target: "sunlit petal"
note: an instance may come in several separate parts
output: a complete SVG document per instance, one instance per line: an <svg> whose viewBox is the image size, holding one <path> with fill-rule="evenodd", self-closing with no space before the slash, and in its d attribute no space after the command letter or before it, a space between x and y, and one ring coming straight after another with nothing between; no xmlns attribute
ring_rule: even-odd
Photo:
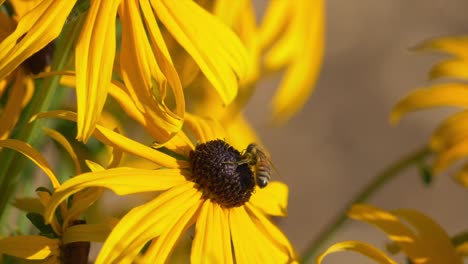
<svg viewBox="0 0 468 264"><path fill-rule="evenodd" d="M77 139L87 141L91 135L98 120L107 96L108 87L111 77L116 45L115 19L118 6L121 0L109 0L107 1L92 1L79 39L77 43L75 51L76 57L75 64L77 79L77 94L78 126Z"/></svg>
<svg viewBox="0 0 468 264"><path fill-rule="evenodd" d="M61 134L57 131L52 129L47 128L43 128L44 132L50 137L52 138L60 144L66 151L70 156L75 166L76 175L77 174L81 174L81 170L80 163L76 154L73 148L68 140Z"/></svg>
<svg viewBox="0 0 468 264"><path fill-rule="evenodd" d="M332 253L343 251L354 251L362 254L382 264L398 264L388 257L383 252L376 248L371 245L362 242L356 241L345 241L343 242L337 243L331 246L324 252L317 257L317 264L321 264L324 258L328 255Z"/></svg>
<svg viewBox="0 0 468 264"><path fill-rule="evenodd" d="M267 187L262 189L257 188L255 193L251 197L249 202L254 206L259 209L264 213L269 215L280 216L287 216L288 194L288 188L286 184L279 182L275 181L269 183Z"/></svg>
<svg viewBox="0 0 468 264"><path fill-rule="evenodd" d="M63 234L61 239L64 244L82 241L103 242L106 240L116 223L118 222L114 221L115 222L110 222L99 224L84 224L76 225L68 227L66 231Z"/></svg>
<svg viewBox="0 0 468 264"><path fill-rule="evenodd" d="M415 50L424 51L439 51L448 53L457 56L457 57L468 58L468 36L461 36L459 37L443 37L430 40L423 43L414 48Z"/></svg>
<svg viewBox="0 0 468 264"><path fill-rule="evenodd" d="M442 77L455 78L468 79L468 61L465 59L452 59L443 61L435 65L431 70L429 74L430 78L433 79Z"/></svg>
<svg viewBox="0 0 468 264"><path fill-rule="evenodd" d="M103 187L111 190L120 195L124 195L133 193L148 192L161 190L165 190L186 181L182 171L177 169L170 169L150 170L121 167L102 171L86 173L75 177L68 180L59 188L55 192L44 213L44 218L49 222L52 220L56 207L71 195L89 187Z"/></svg>
<svg viewBox="0 0 468 264"><path fill-rule="evenodd" d="M174 37L195 60L206 77L212 84L220 96L224 104L229 104L233 100L237 93L237 89L238 81L244 79L248 70L248 54L238 37L226 26L209 13L192 1L184 0L180 1L154 0L151 3L154 10L162 22Z"/></svg>
<svg viewBox="0 0 468 264"><path fill-rule="evenodd" d="M396 123L406 113L427 108L446 106L468 107L468 85L460 83L447 83L445 84L436 84L426 88L422 88L414 91L398 102L392 111L390 119L392 123Z"/></svg>
<svg viewBox="0 0 468 264"><path fill-rule="evenodd" d="M49 178L54 188L59 188L60 184L57 178L53 172L50 166L43 156L35 149L30 145L22 141L17 140L13 139L8 139L4 140L0 140L0 147L4 147L13 149L21 153L36 164L40 168L44 171Z"/></svg>

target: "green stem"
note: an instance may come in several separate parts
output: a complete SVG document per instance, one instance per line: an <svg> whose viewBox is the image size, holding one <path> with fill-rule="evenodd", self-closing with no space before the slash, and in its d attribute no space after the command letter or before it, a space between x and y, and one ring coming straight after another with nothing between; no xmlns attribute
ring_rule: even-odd
<svg viewBox="0 0 468 264"><path fill-rule="evenodd" d="M56 96L57 88L59 84L60 76L53 76L45 79L40 87L36 89L34 96L32 97L28 107L24 111L20 120L15 129L19 130L19 135L15 137L34 146L38 145L43 137L40 138L43 121L39 120L31 123L28 122L33 115L40 112L47 111L54 102ZM0 154L0 159L4 165L0 167L0 223L3 228L6 218L7 206L17 186L21 183L20 174L23 170L25 159L22 155L12 150L7 149L3 149ZM74 43L73 39L78 35L81 24L77 22L67 27L63 35L59 40L52 62L51 67L52 71L64 68L69 59L73 49Z"/></svg>
<svg viewBox="0 0 468 264"><path fill-rule="evenodd" d="M431 152L427 146L421 149L411 153L396 162L383 171L375 178L364 187L362 191L351 200L343 209L336 219L332 222L320 232L316 239L311 242L303 255L301 263L306 263L312 257L316 256L318 252L331 237L335 234L337 230L341 228L347 219L347 213L353 204L363 203L377 191L392 179L401 174L404 170L426 158Z"/></svg>

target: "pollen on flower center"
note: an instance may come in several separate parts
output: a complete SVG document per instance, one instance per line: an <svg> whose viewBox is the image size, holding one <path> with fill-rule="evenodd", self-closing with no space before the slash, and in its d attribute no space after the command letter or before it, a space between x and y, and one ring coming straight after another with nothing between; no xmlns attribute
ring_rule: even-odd
<svg viewBox="0 0 468 264"><path fill-rule="evenodd" d="M198 184L198 188L202 191L205 197L227 208L240 206L249 201L255 186L255 182L253 173L247 164L238 164L242 159L240 152L222 140L213 140L196 146L195 150L190 153L190 157L192 166L193 181Z"/></svg>

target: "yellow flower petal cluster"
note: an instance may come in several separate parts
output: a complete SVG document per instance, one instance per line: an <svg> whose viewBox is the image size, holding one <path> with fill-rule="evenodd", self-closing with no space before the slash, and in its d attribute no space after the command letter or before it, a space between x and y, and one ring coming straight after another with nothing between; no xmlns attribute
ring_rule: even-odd
<svg viewBox="0 0 468 264"><path fill-rule="evenodd" d="M402 116L410 112L437 107L452 107L458 111L455 114L451 115L443 121L434 132L430 141L430 146L436 155L432 168L435 173L439 173L446 169L457 161L466 158L468 154L468 127L466 124L468 120L468 113L465 109L468 105L468 85L466 81L468 77L468 37L445 37L428 41L416 48L417 50L442 52L451 55L448 59L436 64L430 71L430 79L448 78L450 81L432 84L426 87L420 88L414 91L399 101L392 111L391 120L395 124ZM468 186L468 165L466 165L456 173L456 177L464 186Z"/></svg>
<svg viewBox="0 0 468 264"><path fill-rule="evenodd" d="M385 232L390 240L399 248L412 263L438 264L441 263L463 263L462 257L466 254L465 244L454 246L450 238L443 228L427 216L419 212L413 210L403 209L396 210L389 212L370 205L359 204L353 206L350 210L348 214L350 218L368 223L375 226ZM331 253L345 250L354 251L362 254L381 263L396 264L396 262L387 256L380 250L368 244L358 241L346 241L337 243L331 246L317 258L317 263L321 263L325 256Z"/></svg>

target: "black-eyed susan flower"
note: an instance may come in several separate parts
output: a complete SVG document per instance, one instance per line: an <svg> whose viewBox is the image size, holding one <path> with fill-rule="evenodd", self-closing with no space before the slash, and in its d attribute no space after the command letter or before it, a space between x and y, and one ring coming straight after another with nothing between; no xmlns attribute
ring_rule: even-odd
<svg viewBox="0 0 468 264"><path fill-rule="evenodd" d="M429 144L435 155L432 168L435 173L439 173L451 165L456 161L466 158L468 153L468 113L465 109L468 105L468 86L465 81L468 79L468 37L447 37L432 40L424 43L417 48L424 51L429 50L433 50L450 54L451 57L435 65L430 72L430 79L445 77L452 79L448 82L437 83L415 90L398 102L392 111L391 122L397 122L401 117L409 112L430 108L441 107L453 107L459 111L444 120L434 132ZM468 165L466 165L456 173L456 177L463 185L468 186Z"/></svg>
<svg viewBox="0 0 468 264"><path fill-rule="evenodd" d="M90 241L101 242L106 239L115 224L115 220L110 220L105 223L99 223L87 224L85 220L79 219L89 206L101 196L103 189L91 189L77 193L71 199L60 203L58 212L51 217L49 224L45 224L44 211L49 205L52 193L45 188L37 188L36 193L39 198L17 198L14 203L16 207L28 213L28 218L39 231L39 235L11 235L0 239L0 253L27 260L43 260L43 263L69 263L73 260L77 263L87 263L90 246ZM59 188L60 183L47 161L39 152L26 143L12 139L0 140L0 147L13 149L23 154L33 161L48 177L54 189ZM64 137L54 130L47 130L48 134L64 146L67 151L75 157L73 150ZM96 164L88 163L95 170L103 169ZM79 172L79 162L74 161Z"/></svg>
<svg viewBox="0 0 468 264"><path fill-rule="evenodd" d="M427 216L417 211L405 209L401 209L390 212L368 205L354 205L348 213L349 217L375 226L385 232L393 243L389 246L396 251L402 251L409 260L413 263L437 264L442 263L464 263L462 258L466 253L466 243L455 246L448 235L443 228ZM321 263L325 256L334 252L346 250L355 251L364 255L380 263L395 264L397 263L380 250L366 243L358 241L343 241L335 244L331 246L317 258L317 263Z"/></svg>
<svg viewBox="0 0 468 264"><path fill-rule="evenodd" d="M241 153L224 140L225 134L217 122L203 119L187 114L185 124L188 132L180 132L166 144L163 152L132 140L102 126L98 125L94 134L96 138L113 147L153 162L161 168L152 170L127 167L122 167L82 174L69 180L55 190L50 205L46 210L46 220L51 221L57 206L71 195L90 187L103 187L122 195L145 192L162 192L150 201L130 210L120 221L104 244L95 263L125 262L135 260L144 263L162 263L166 262L178 241L190 228L194 227L191 256L192 263L212 262L217 263L249 263L253 262L270 263L294 262L295 254L288 240L282 233L269 219L266 215L284 216L286 212L287 196L287 186L274 180L266 188L260 189L256 187L254 175L249 165L243 162ZM38 117L55 117L76 120L75 113L63 111L39 114ZM192 136L197 143L196 147L188 138ZM171 144L174 142L185 142L185 145ZM141 124L147 127L147 122Z"/></svg>

